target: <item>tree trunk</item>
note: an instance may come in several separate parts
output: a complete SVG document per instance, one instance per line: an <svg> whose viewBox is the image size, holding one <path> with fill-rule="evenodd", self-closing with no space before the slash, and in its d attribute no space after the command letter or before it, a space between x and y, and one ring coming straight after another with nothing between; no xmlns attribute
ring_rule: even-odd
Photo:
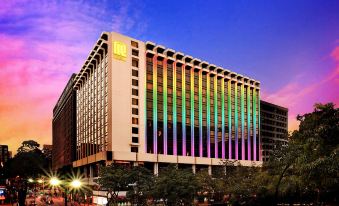
<svg viewBox="0 0 339 206"><path fill-rule="evenodd" d="M278 195L279 189L282 179L283 178L285 173L290 166L291 165L287 165L284 169L282 173L281 173L279 177L278 182L275 189L275 198L274 202L275 200L275 205L277 205L278 201Z"/></svg>

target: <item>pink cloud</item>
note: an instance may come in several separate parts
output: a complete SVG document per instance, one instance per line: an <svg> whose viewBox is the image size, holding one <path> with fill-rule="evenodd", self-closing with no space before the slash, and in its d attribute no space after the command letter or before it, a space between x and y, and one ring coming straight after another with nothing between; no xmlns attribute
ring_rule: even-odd
<svg viewBox="0 0 339 206"><path fill-rule="evenodd" d="M272 94L269 94L263 90L262 95L262 99L285 107L289 108L289 130L291 131L297 129L299 124L295 117L299 114L302 114L313 111L313 105L318 102L323 103L332 102L339 106L339 47L338 45L331 53L330 55L334 61L335 61L336 65L329 73L324 76L319 76L319 80L306 85L303 83L303 79L298 79L288 84L279 90ZM303 78L307 78L307 75L303 77Z"/></svg>
<svg viewBox="0 0 339 206"><path fill-rule="evenodd" d="M110 31L114 28L118 33L130 28L121 27L127 19L129 24L137 25L134 17L129 17L129 7L124 6L114 11L114 16L99 2L92 3L85 1L70 1L62 2L55 0L49 1L7 1L1 2L0 11L0 18L7 21L0 20L0 125L0 144L8 144L11 150L15 151L23 140L34 139L41 144L51 143L52 138L51 133L52 111L59 96L72 73L80 70L81 66L101 32Z"/></svg>

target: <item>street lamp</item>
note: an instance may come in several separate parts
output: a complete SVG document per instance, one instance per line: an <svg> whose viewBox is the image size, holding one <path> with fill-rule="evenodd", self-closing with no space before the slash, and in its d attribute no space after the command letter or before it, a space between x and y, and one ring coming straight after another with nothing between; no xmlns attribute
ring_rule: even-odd
<svg viewBox="0 0 339 206"><path fill-rule="evenodd" d="M39 182L37 183L42 184L43 189L42 187L43 191L43 196L45 193L45 189L44 191L45 186L44 188L45 184L44 177L43 177L37 181Z"/></svg>
<svg viewBox="0 0 339 206"><path fill-rule="evenodd" d="M82 182L78 179L74 179L70 182L69 183L68 188L66 184L63 184L64 188L63 186L65 193L65 206L67 206L67 202L68 202L67 198L69 190L69 189L73 190L71 189L77 189L81 188L82 184ZM55 186L54 187L61 185L61 181L57 178L56 177L52 177L49 182L51 186Z"/></svg>
<svg viewBox="0 0 339 206"><path fill-rule="evenodd" d="M70 189L73 190L77 190L81 188L82 186L82 182L78 179L73 179L70 183Z"/></svg>
<svg viewBox="0 0 339 206"><path fill-rule="evenodd" d="M49 182L52 186L56 186L60 185L60 180L58 178L54 177L52 177Z"/></svg>
<svg viewBox="0 0 339 206"><path fill-rule="evenodd" d="M71 184L70 182L71 187L75 189L79 189L82 185L81 181L77 179L73 179L75 180L72 180Z"/></svg>
<svg viewBox="0 0 339 206"><path fill-rule="evenodd" d="M29 177L28 182L33 184L33 191L34 201L34 205L36 202L36 184L34 184L34 179L30 178Z"/></svg>

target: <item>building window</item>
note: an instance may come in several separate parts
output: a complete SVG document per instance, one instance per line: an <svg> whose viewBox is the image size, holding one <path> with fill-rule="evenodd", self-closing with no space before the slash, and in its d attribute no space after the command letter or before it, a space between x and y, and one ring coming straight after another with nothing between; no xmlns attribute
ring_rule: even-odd
<svg viewBox="0 0 339 206"><path fill-rule="evenodd" d="M132 95L138 96L138 90L136 89L132 89Z"/></svg>
<svg viewBox="0 0 339 206"><path fill-rule="evenodd" d="M139 51L134 49L132 49L132 54L133 56L137 56L138 58L139 54Z"/></svg>
<svg viewBox="0 0 339 206"><path fill-rule="evenodd" d="M138 105L138 99L132 98L132 104L134 105Z"/></svg>
<svg viewBox="0 0 339 206"><path fill-rule="evenodd" d="M136 108L132 108L132 114L137 115L138 115L138 109Z"/></svg>
<svg viewBox="0 0 339 206"><path fill-rule="evenodd" d="M137 67L138 69L139 63L138 59L132 58L132 65L133 67Z"/></svg>
<svg viewBox="0 0 339 206"><path fill-rule="evenodd" d="M131 42L131 46L137 48L138 48L138 42L132 41Z"/></svg>
<svg viewBox="0 0 339 206"><path fill-rule="evenodd" d="M139 143L138 138L139 137L132 137L132 143Z"/></svg>
<svg viewBox="0 0 339 206"><path fill-rule="evenodd" d="M132 117L132 124L138 124L138 118Z"/></svg>
<svg viewBox="0 0 339 206"><path fill-rule="evenodd" d="M147 88L148 90L152 90L153 86L152 83L147 83Z"/></svg>
<svg viewBox="0 0 339 206"><path fill-rule="evenodd" d="M153 76L149 74L147 74L147 80L150 81L153 79Z"/></svg>
<svg viewBox="0 0 339 206"><path fill-rule="evenodd" d="M132 127L132 133L134 134L138 134L138 128L136 127Z"/></svg>
<svg viewBox="0 0 339 206"><path fill-rule="evenodd" d="M134 79L132 79L132 85L134 86L138 86L138 80Z"/></svg>
<svg viewBox="0 0 339 206"><path fill-rule="evenodd" d="M132 69L132 76L137 77L138 77L138 70L136 70Z"/></svg>
<svg viewBox="0 0 339 206"><path fill-rule="evenodd" d="M138 153L138 147L131 147L131 152Z"/></svg>

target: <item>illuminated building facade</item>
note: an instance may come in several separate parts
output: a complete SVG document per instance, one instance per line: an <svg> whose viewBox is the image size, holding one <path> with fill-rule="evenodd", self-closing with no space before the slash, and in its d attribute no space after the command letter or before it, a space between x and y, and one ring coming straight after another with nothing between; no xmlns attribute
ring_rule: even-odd
<svg viewBox="0 0 339 206"><path fill-rule="evenodd" d="M104 32L96 43L82 68L73 81L76 92L76 127L77 131L76 150L76 159L73 163L73 167L79 167L91 177L96 176L99 164L108 164L112 162L131 164L142 164L153 169L156 174L160 166L172 163L192 167L193 171L205 166L211 172L213 166L219 166L221 159L229 159L238 160L244 165L261 164L260 131L260 82L198 59L150 42L144 42L113 32L109 33Z"/></svg>
<svg viewBox="0 0 339 206"><path fill-rule="evenodd" d="M288 140L287 141L288 131L288 109L262 100L260 102L261 119L260 124L261 122L261 127L262 153L262 161L268 161L270 153L273 151L277 144L287 144Z"/></svg>

